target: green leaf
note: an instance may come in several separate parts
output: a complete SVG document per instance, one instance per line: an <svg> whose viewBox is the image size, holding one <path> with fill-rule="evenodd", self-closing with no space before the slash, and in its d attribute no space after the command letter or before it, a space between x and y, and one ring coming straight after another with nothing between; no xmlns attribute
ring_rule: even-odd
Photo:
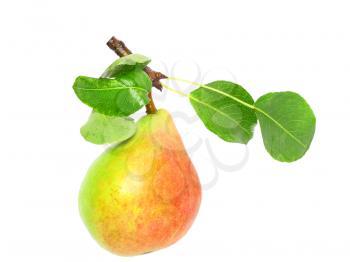
<svg viewBox="0 0 350 262"><path fill-rule="evenodd" d="M312 141L315 130L316 119L312 110L305 100L298 94L291 92L279 92L275 93L269 93L259 98L255 104L256 112L260 125L265 148L274 159L284 162L291 162L300 159L307 151Z"/></svg>
<svg viewBox="0 0 350 262"><path fill-rule="evenodd" d="M142 69L147 66L146 65L150 63L150 59L142 55L138 54L132 54L125 56L118 59L108 67L102 75L101 77L104 78L114 78L121 74L128 72L134 69Z"/></svg>
<svg viewBox="0 0 350 262"><path fill-rule="evenodd" d="M225 141L247 144L253 135L253 130L257 121L253 106L254 102L253 98L250 95L243 87L228 81L217 81L204 85L203 85L190 93L189 97L191 103L199 117L207 128Z"/></svg>
<svg viewBox="0 0 350 262"><path fill-rule="evenodd" d="M151 89L152 84L147 74L140 69L136 69L121 75L120 75L114 79L94 78L84 76L80 76L76 78L73 88L76 94L81 101L91 107L98 112L106 115L123 116L127 116L135 112L148 103L148 93Z"/></svg>
<svg viewBox="0 0 350 262"><path fill-rule="evenodd" d="M135 134L136 130L136 123L131 118L127 117L121 117L109 116L101 114L97 112L93 111L91 114L87 123L81 127L80 132L81 134L86 140L95 144L102 144L119 143L124 141L131 137Z"/></svg>

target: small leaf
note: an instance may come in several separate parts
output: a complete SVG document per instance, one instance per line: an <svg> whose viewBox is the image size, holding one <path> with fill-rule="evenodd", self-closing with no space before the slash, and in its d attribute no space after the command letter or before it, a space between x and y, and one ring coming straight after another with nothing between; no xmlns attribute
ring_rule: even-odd
<svg viewBox="0 0 350 262"><path fill-rule="evenodd" d="M236 84L226 81L217 81L204 85L193 91L189 94L190 101L196 112L207 128L225 141L247 144L253 135L253 130L257 121L255 113L253 109L254 100L244 88Z"/></svg>
<svg viewBox="0 0 350 262"><path fill-rule="evenodd" d="M150 63L150 59L142 55L138 54L132 54L125 56L118 59L108 67L102 75L101 77L104 78L114 78L121 74L128 72L134 69L142 69L147 66L146 65Z"/></svg>
<svg viewBox="0 0 350 262"><path fill-rule="evenodd" d="M148 103L148 92L150 91L152 83L147 74L140 69L136 69L127 73L120 75L114 79L94 78L84 76L80 76L76 78L73 88L76 94L81 101L91 107L98 112L106 115L123 116L127 116L135 112Z"/></svg>
<svg viewBox="0 0 350 262"><path fill-rule="evenodd" d="M80 132L81 134L86 140L95 144L102 144L119 143L124 141L131 137L135 134L136 130L136 125L132 119L127 117L121 117L109 116L101 114L97 112L93 111L90 116L88 121L85 125L81 127Z"/></svg>
<svg viewBox="0 0 350 262"><path fill-rule="evenodd" d="M307 151L312 141L315 130L316 119L312 110L305 100L298 94L291 92L279 92L275 93L269 93L259 98L255 104L256 112L260 125L265 148L274 159L284 162L291 162L300 159Z"/></svg>

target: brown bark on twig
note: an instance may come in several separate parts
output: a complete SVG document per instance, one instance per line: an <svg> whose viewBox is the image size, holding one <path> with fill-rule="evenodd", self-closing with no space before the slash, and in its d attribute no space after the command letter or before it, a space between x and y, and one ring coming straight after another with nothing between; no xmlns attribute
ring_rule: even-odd
<svg viewBox="0 0 350 262"><path fill-rule="evenodd" d="M119 40L115 37L114 36L107 42L107 46L115 52L120 57L132 54L131 50L127 48L127 47L123 41ZM162 91L162 87L159 80L167 78L167 76L160 72L155 71L153 70L149 67L145 67L144 71L146 72L152 81L153 86L158 89Z"/></svg>
<svg viewBox="0 0 350 262"><path fill-rule="evenodd" d="M113 36L107 43L107 46L111 49L120 57L122 57L127 55L132 54L131 50L127 48L127 46L120 40ZM144 70L147 73L150 78L152 82L153 87L154 87L161 91L162 90L162 86L161 85L160 80L168 77L160 72L158 72L153 70L149 67L145 67ZM149 103L146 106L146 110L147 114L155 113L157 110L153 101L151 91L148 95L149 99Z"/></svg>

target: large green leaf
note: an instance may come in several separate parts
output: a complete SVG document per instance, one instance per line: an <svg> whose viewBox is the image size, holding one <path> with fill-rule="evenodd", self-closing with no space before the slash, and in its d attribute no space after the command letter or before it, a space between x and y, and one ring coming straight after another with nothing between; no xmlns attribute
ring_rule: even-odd
<svg viewBox="0 0 350 262"><path fill-rule="evenodd" d="M229 81L216 81L205 85L204 85L193 91L189 94L190 101L196 112L207 128L225 141L247 144L253 135L253 130L257 120L253 107L254 101L250 94L242 87Z"/></svg>
<svg viewBox="0 0 350 262"><path fill-rule="evenodd" d="M134 69L143 69L151 60L148 58L142 55L138 54L132 54L125 56L118 59L107 68L104 72L101 77L104 78L114 78L121 74L128 72Z"/></svg>
<svg viewBox="0 0 350 262"><path fill-rule="evenodd" d="M136 130L136 124L132 118L126 117L107 116L94 111L93 111L90 116L86 124L82 126L80 130L81 134L86 140L95 144L103 144L118 143L122 142L131 137L135 134Z"/></svg>
<svg viewBox="0 0 350 262"><path fill-rule="evenodd" d="M147 74L140 69L135 69L131 71L120 75L113 79L99 78L100 79L83 76L77 77L73 86L75 92L80 100L98 112L106 115L123 116L127 116L135 112L148 103L148 93L151 89L152 84Z"/></svg>
<svg viewBox="0 0 350 262"><path fill-rule="evenodd" d="M279 92L275 93L269 93L259 98L255 104L256 112L260 125L263 139L266 150L270 153L271 156L277 160L285 162L292 162L302 157L308 149L312 141L315 130L316 119L312 110L305 100L298 94L291 92Z"/></svg>

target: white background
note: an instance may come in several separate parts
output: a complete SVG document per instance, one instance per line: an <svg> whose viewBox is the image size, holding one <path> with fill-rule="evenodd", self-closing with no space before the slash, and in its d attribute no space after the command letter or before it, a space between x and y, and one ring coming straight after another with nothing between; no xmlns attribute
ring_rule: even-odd
<svg viewBox="0 0 350 262"><path fill-rule="evenodd" d="M182 260L221 261L350 261L350 185L349 156L350 34L349 27L350 21L348 1L272 1L218 1L86 1L13 1L0 2L0 64L1 68L0 131L0 261L178 261ZM313 144L304 158L292 164L285 164L275 161L265 152L258 126L254 138L248 145L249 160L235 171L221 171L215 185L204 190L202 204L198 217L188 234L173 246L150 254L131 258L117 257L102 249L92 240L80 219L77 206L77 200L80 184L89 165L105 148L84 142L78 131L91 111L76 98L71 87L76 75L98 76L117 57L104 44L113 34L124 41L132 50L153 58L152 66L167 73L194 80L198 63L203 81L224 78L238 82L256 98L270 91L293 90L305 97L312 107L317 117L317 128ZM244 146L224 143L207 131L198 120L190 124L180 118L174 118L188 148L196 141L208 141L215 151L215 156L226 164L238 164L246 152ZM214 166L203 143L200 149L191 154L203 184L207 184L214 179ZM158 106L193 117L195 113L185 98L166 93L155 97ZM175 70L169 72L175 62ZM183 91L192 90L183 86Z"/></svg>

